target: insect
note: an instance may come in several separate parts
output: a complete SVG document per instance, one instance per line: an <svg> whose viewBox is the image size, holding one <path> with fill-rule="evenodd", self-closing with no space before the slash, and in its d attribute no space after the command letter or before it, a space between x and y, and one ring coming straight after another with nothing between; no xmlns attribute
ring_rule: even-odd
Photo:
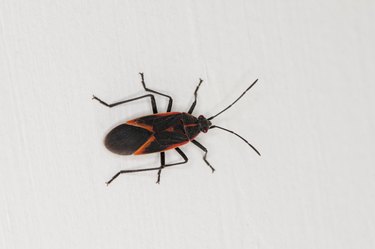
<svg viewBox="0 0 375 249"><path fill-rule="evenodd" d="M184 164L188 162L188 158L180 148L181 146L191 142L204 152L203 160L211 169L213 173L215 170L207 160L207 156L208 150L200 143L195 139L201 132L205 133L210 129L217 128L231 133L243 140L248 145L260 156L259 151L245 139L236 133L225 128L216 125L212 125L211 120L224 112L236 103L240 99L244 96L246 92L252 88L258 80L257 79L231 104L217 114L207 118L202 115L195 117L192 114L197 102L197 94L203 80L200 80L194 92L194 101L187 112L171 112L173 100L171 96L147 88L145 82L143 73L139 73L141 77L141 82L145 91L150 93L135 98L129 99L111 104L107 103L95 96L91 97L100 103L110 108L123 104L145 98L150 98L153 114L130 120L112 129L105 137L104 142L107 149L114 153L121 155L139 155L153 153L160 153L161 166L157 167L129 170L122 170L115 174L107 183L107 186L121 174L148 171L158 171L156 183L160 183L161 172L164 168ZM167 97L169 100L166 112L158 113L155 97L152 93ZM165 151L173 149L182 157L183 161L169 164L165 164Z"/></svg>

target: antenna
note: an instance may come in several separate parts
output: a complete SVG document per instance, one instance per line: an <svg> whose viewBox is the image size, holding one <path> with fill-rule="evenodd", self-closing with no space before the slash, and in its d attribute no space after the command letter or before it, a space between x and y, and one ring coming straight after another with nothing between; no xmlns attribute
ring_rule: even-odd
<svg viewBox="0 0 375 249"><path fill-rule="evenodd" d="M207 119L207 120L211 120L213 119L228 109L232 106L240 99L244 96L246 92L252 88L258 80L257 78L241 95L231 104L223 110L215 115Z"/></svg>
<svg viewBox="0 0 375 249"><path fill-rule="evenodd" d="M214 125L213 124L210 128L210 129L214 128L218 128L222 130L226 131L235 135L241 139L246 143L260 156L261 156L261 155L258 150L245 139L243 137L232 131L222 127Z"/></svg>

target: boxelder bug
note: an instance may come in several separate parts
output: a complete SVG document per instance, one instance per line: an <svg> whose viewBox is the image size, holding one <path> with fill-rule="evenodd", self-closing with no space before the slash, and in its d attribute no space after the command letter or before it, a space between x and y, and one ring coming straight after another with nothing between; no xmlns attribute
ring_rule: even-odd
<svg viewBox="0 0 375 249"><path fill-rule="evenodd" d="M160 152L161 165L159 167L120 171L111 178L107 183L108 185L121 174L146 171L158 170L158 175L156 183L160 183L160 176L163 168L187 163L188 158L179 147L187 143L191 142L205 152L203 159L213 172L215 170L207 160L207 149L194 138L201 132L206 133L209 129L216 128L232 133L241 139L246 143L259 155L258 150L242 137L236 133L223 127L212 125L210 121L228 109L244 96L247 91L258 81L258 79L253 82L234 102L218 113L210 118L205 118L202 114L198 118L192 115L192 113L196 105L197 99L197 93L203 81L201 78L194 92L194 100L188 112L171 112L173 99L168 95L147 88L144 79L144 74L140 72L141 82L145 91L160 95L168 98L169 100L167 111L163 113L158 113L156 102L153 94L149 94L111 104L108 104L95 96L92 98L106 106L111 108L115 106L148 97L150 98L153 111L154 114L145 116L128 121L114 128L106 135L104 143L107 149L114 153L121 155L139 155ZM165 164L165 151L175 149L182 157L184 161L170 164Z"/></svg>

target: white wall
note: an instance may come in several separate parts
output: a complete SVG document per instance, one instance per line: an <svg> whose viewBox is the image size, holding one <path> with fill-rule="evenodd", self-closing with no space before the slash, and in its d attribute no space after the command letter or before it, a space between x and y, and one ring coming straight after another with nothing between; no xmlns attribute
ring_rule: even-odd
<svg viewBox="0 0 375 249"><path fill-rule="evenodd" d="M375 248L375 152L374 71L375 65L374 2L369 0L351 1L328 0L308 1L144 1L95 1L0 0L0 152L0 248L133 248L229 248L299 249L304 248ZM203 153L193 145L182 147L190 160L187 165L163 171L161 184L156 186L156 172L152 172L122 176L108 187L104 184L117 170L159 166L158 154L139 157L122 157L109 153L102 144L103 137L115 124L152 112L147 100L110 110L91 100L92 93L111 103L143 94L138 73L144 71L149 87L173 95L175 111L186 111L193 100L193 91L201 76L205 81L200 90L196 114L213 115L230 103L255 79L259 77L259 83L232 109L214 120L216 124L235 130L256 146L263 154L259 157L237 138L218 130L213 130L197 139L209 149L208 158L217 170L213 175L202 159ZM168 161L179 160L174 152L167 152ZM166 99L157 97L161 109L166 107Z"/></svg>

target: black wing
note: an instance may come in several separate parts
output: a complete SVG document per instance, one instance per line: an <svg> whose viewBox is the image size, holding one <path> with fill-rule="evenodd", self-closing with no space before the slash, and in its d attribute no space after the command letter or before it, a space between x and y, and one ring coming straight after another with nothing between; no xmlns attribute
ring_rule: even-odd
<svg viewBox="0 0 375 249"><path fill-rule="evenodd" d="M107 149L114 153L122 155L131 155L136 151L144 144L149 140L152 135L152 132L140 127L135 126L126 124L121 124L110 131L105 138L104 142Z"/></svg>

